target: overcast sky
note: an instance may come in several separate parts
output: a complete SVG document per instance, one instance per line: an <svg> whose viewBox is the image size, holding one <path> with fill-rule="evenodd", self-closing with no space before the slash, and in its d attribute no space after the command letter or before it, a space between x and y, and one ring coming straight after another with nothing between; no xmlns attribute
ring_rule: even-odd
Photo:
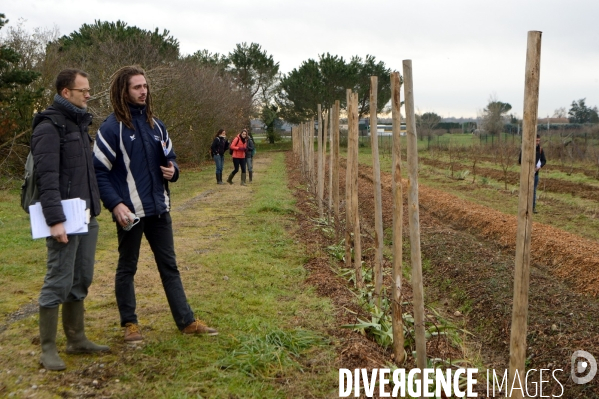
<svg viewBox="0 0 599 399"><path fill-rule="evenodd" d="M70 34L86 22L123 20L129 25L149 30L166 29L179 41L181 52L186 55L203 49L224 54L231 52L239 42L257 43L280 64L281 72L286 73L300 66L301 62L327 52L344 57L373 55L393 70L402 71L402 60L412 59L416 112L435 112L444 117L475 117L491 98L510 103L514 114L522 118L527 31L542 31L541 69L539 117L551 116L557 108L564 107L568 110L573 100L585 98L588 106L599 106L599 0L507 0L490 2L482 0L371 0L367 1L291 0L147 0L143 1L85 0L15 0L4 2L0 9L10 21L8 26L15 26L22 17L25 29L57 27L61 34Z"/></svg>

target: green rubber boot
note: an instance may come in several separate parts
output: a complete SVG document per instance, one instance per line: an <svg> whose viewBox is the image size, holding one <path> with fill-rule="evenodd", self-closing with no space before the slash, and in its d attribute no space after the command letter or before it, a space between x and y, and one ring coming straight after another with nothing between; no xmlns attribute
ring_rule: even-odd
<svg viewBox="0 0 599 399"><path fill-rule="evenodd" d="M66 353L71 354L106 352L110 350L108 346L95 344L87 339L84 330L84 305L83 301L77 301L75 302L67 302L62 305L62 318L64 331L67 338L67 346Z"/></svg>
<svg viewBox="0 0 599 399"><path fill-rule="evenodd" d="M233 181L232 180L234 176L234 172L232 172L229 176L227 180L227 184L228 183L232 185L233 183Z"/></svg>
<svg viewBox="0 0 599 399"><path fill-rule="evenodd" d="M59 307L52 308L42 307L40 305L39 312L39 318L40 340L42 351L40 362L46 370L56 371L65 370L66 366L64 362L57 353L56 340Z"/></svg>

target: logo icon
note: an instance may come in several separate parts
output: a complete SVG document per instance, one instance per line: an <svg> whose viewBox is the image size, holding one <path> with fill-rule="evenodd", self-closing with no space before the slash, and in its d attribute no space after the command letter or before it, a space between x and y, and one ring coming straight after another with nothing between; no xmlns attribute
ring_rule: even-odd
<svg viewBox="0 0 599 399"><path fill-rule="evenodd" d="M582 350L578 350L573 353L571 359L571 377L574 383L579 384L585 384L591 381L595 376L597 372L597 363L595 358L591 354L587 352ZM577 374L582 374L586 372L586 375L582 377L577 376ZM585 360L581 360L582 357ZM576 362L576 368L574 367Z"/></svg>
<svg viewBox="0 0 599 399"><path fill-rule="evenodd" d="M131 141L134 141L136 137L135 138L135 134L134 134L130 136Z"/></svg>

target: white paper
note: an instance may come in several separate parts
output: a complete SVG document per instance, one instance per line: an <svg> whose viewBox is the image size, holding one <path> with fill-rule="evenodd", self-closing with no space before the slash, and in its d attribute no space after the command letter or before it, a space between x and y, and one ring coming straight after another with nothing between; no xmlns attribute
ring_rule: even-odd
<svg viewBox="0 0 599 399"><path fill-rule="evenodd" d="M66 219L64 226L66 234L83 234L88 232L88 220L85 201L78 198L73 199L63 200L61 202ZM41 203L38 202L29 206L32 235L33 239L48 237L51 235L50 228L47 224L43 213Z"/></svg>
<svg viewBox="0 0 599 399"><path fill-rule="evenodd" d="M541 168L541 161L540 158L536 165L536 168L539 169Z"/></svg>

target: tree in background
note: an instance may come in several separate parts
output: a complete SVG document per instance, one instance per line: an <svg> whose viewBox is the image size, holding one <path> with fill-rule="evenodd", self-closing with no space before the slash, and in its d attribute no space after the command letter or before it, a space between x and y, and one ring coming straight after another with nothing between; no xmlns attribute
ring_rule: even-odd
<svg viewBox="0 0 599 399"><path fill-rule="evenodd" d="M280 109L280 113L284 119L291 123L296 124L303 122L316 115L317 104L322 100L323 108L329 108L331 99L327 99L327 97L322 95L324 89L323 82L323 78L319 64L315 61L310 59L301 63L300 68L294 69L282 78L278 88L277 103ZM334 87L330 81L329 86Z"/></svg>
<svg viewBox="0 0 599 399"><path fill-rule="evenodd" d="M487 134L498 135L503 132L507 113L513 108L510 104L499 101L493 98L491 98L488 104L482 113L482 128Z"/></svg>
<svg viewBox="0 0 599 399"><path fill-rule="evenodd" d="M268 138L269 143L273 144L280 139L280 135L278 134L276 130L281 123L278 113L278 107L275 105L264 105L261 112L260 118L266 126L267 140Z"/></svg>
<svg viewBox="0 0 599 399"><path fill-rule="evenodd" d="M203 65L217 68L220 71L224 73L227 69L229 67L230 61L227 56L222 54L216 53L211 53L207 50L198 50L193 54L187 57L190 59L193 59L201 65Z"/></svg>
<svg viewBox="0 0 599 399"><path fill-rule="evenodd" d="M278 90L277 100L280 107L283 118L292 123L300 123L312 117L317 117L317 104L321 104L323 112L331 107L336 100L340 101L341 107L346 107L346 90L351 89L358 94L359 112L359 118L370 113L370 76L378 76L378 91L377 112L381 111L390 99L390 70L386 68L384 62L377 62L373 56L367 55L365 59L355 56L347 63L342 57L326 54L319 55L319 61L309 59L301 64L299 68L294 69L282 78Z"/></svg>
<svg viewBox="0 0 599 399"><path fill-rule="evenodd" d="M269 104L273 94L273 90L277 82L279 71L279 63L274 61L273 57L268 55L258 43L252 43L248 46L246 42L236 45L236 47L226 58L229 62L228 68L240 90L248 92L253 103L257 106L264 104Z"/></svg>
<svg viewBox="0 0 599 399"><path fill-rule="evenodd" d="M23 59L15 42L16 36L12 30L6 39L0 43L0 143L5 142L19 134L30 129L32 116L36 102L42 95L42 91L32 85L41 74L28 68ZM0 30L8 22L4 14L0 14Z"/></svg>
<svg viewBox="0 0 599 399"><path fill-rule="evenodd" d="M151 84L155 102L155 112L168 126L170 135L174 139L178 157L181 162L196 162L204 159L215 132L221 127L235 132L246 126L252 111L251 98L238 88L235 77L229 72L223 71L220 65L211 65L204 61L212 55L180 57L178 41L166 31L146 31L120 21L114 22L97 21L93 24L84 24L79 31L60 37L55 33L49 43L40 39L37 46L43 49L32 64L35 71L42 76L34 83L44 90L44 95L36 104L36 109L42 109L51 103L54 94L53 83L57 73L62 69L72 67L84 70L90 74L90 83L93 90L88 106L95 119L101 121L112 111L108 91L111 76L121 66L135 64L141 65L147 71L147 77ZM11 159L15 172L21 174L24 159ZM30 127L32 114L30 112L25 119L26 127ZM20 41L22 49L30 48L26 41ZM5 163L0 174L4 175L7 168ZM28 150L28 145L22 145L23 151ZM222 61L222 57L211 57ZM96 133L92 127L89 133ZM27 55L35 52L26 51Z"/></svg>
<svg viewBox="0 0 599 399"><path fill-rule="evenodd" d="M429 137L433 135L433 131L442 120L441 116L433 112L427 112L421 115L417 113L416 118L417 131L421 137Z"/></svg>
<svg viewBox="0 0 599 399"><path fill-rule="evenodd" d="M382 111L391 98L391 89L390 76L391 70L385 66L384 62L381 61L377 62L374 56L366 55L363 61L360 57L353 57L350 64L355 64L357 69L356 81L352 89L358 93L358 119L371 113L370 106L370 96L371 76L377 76L377 113Z"/></svg>
<svg viewBox="0 0 599 399"><path fill-rule="evenodd" d="M568 112L569 118L570 123L599 123L599 119L598 110L596 106L592 108L585 105L586 97L577 101L573 101L570 108Z"/></svg>
<svg viewBox="0 0 599 399"><path fill-rule="evenodd" d="M565 107L560 107L555 110L552 116L554 118L564 118L568 117L565 115L567 115Z"/></svg>

